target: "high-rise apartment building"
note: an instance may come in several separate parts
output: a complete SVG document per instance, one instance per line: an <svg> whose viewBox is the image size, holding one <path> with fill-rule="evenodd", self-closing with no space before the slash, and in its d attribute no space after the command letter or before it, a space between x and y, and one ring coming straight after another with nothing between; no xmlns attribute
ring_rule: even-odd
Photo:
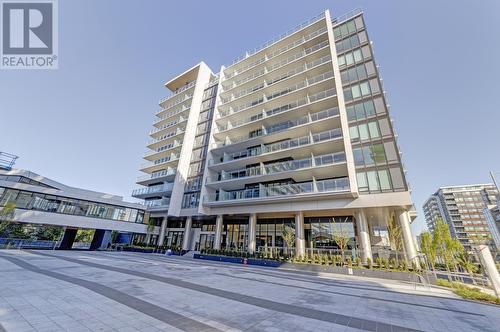
<svg viewBox="0 0 500 332"><path fill-rule="evenodd" d="M147 173L136 182L144 187L133 192L135 197L142 198L161 229L159 239L150 239L160 245L182 245L183 249L230 248L254 252L263 247L284 247L283 229L295 229L297 254L302 254L311 248L334 248L333 233L343 228L351 237L350 247L359 250L363 259L372 258L382 249L389 249L388 223L393 217L401 225L406 254L412 259L417 255L410 227L413 205L385 95L362 13L357 10L338 18L331 18L327 11L239 58L215 74L203 62L167 82L166 87L173 93L161 101L155 120L142 171Z"/></svg>
<svg viewBox="0 0 500 332"><path fill-rule="evenodd" d="M438 218L442 219L449 225L452 236L460 241L468 251L472 251L472 245L481 243L488 244L493 251L500 249L500 236L497 228L490 214L496 205L498 192L496 188L493 184L478 184L472 185L441 187L427 200L423 207L424 213L428 228L432 231Z"/></svg>

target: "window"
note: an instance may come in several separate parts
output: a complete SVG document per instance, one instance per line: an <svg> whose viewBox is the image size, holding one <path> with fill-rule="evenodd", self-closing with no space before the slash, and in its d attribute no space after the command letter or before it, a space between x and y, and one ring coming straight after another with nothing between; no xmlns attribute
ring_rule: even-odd
<svg viewBox="0 0 500 332"><path fill-rule="evenodd" d="M382 190L390 190L391 188L390 179L388 170L379 170L378 173L379 178L380 182L380 186Z"/></svg>
<svg viewBox="0 0 500 332"><path fill-rule="evenodd" d="M380 190L380 188L377 176L377 172L375 171L368 171L367 174L369 189L371 192Z"/></svg>
<svg viewBox="0 0 500 332"><path fill-rule="evenodd" d="M358 126L359 130L359 135L361 140L368 140L370 138L369 136L367 124L362 124Z"/></svg>
<svg viewBox="0 0 500 332"><path fill-rule="evenodd" d="M369 133L370 131L370 136L373 140L373 138L378 138L380 137L380 133L378 125L376 121L374 121L368 123Z"/></svg>

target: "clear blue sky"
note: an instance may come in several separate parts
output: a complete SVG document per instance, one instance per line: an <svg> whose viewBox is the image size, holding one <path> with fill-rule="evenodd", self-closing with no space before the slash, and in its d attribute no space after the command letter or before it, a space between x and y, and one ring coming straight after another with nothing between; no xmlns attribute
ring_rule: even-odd
<svg viewBox="0 0 500 332"><path fill-rule="evenodd" d="M203 60L216 72L245 51L261 44L328 8L335 17L357 7L363 8L391 107L416 205L420 215L414 227L418 232L423 226L422 205L426 198L440 186L490 181L488 170L500 171L500 103L499 99L500 53L499 1L311 1L133 1L61 0L59 4L59 71L0 71L0 150L20 155L17 165L70 185L122 195L129 199L138 171L159 99L168 93L162 84L169 78Z"/></svg>

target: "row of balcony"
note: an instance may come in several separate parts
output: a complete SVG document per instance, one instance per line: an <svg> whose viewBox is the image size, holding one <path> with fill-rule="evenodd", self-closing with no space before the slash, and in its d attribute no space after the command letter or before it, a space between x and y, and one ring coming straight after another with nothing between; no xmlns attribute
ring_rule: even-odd
<svg viewBox="0 0 500 332"><path fill-rule="evenodd" d="M266 66L262 69L250 75L238 80L233 81L229 84L223 85L224 92L228 92L230 90L263 76L284 67L305 57L318 51L329 47L329 42L326 40L291 56L286 59L271 66Z"/></svg>
<svg viewBox="0 0 500 332"><path fill-rule="evenodd" d="M196 84L196 80L187 84L176 90L169 95L163 98L159 101L159 104L161 104L175 96L182 92L187 90L195 86Z"/></svg>
<svg viewBox="0 0 500 332"><path fill-rule="evenodd" d="M164 120L176 115L184 112L190 110L190 105L182 105L179 109L173 110L162 116L158 117L157 116L154 120L153 125L155 125ZM163 112L163 110L159 111L162 112Z"/></svg>
<svg viewBox="0 0 500 332"><path fill-rule="evenodd" d="M192 98L193 96L192 92L191 94L187 94L174 100L170 103L167 105L162 106L162 109L157 112L156 115L157 115L170 109Z"/></svg>
<svg viewBox="0 0 500 332"><path fill-rule="evenodd" d="M298 147L321 142L328 140L336 139L342 137L342 128L336 128L334 129L314 134L310 133L308 136L304 136L283 141L264 145L250 149L229 154L225 153L220 160L213 159L209 164L218 164L238 159L265 154Z"/></svg>
<svg viewBox="0 0 500 332"><path fill-rule="evenodd" d="M134 197L142 196L146 195L163 193L167 192L171 192L173 189L173 182L169 183L167 183L159 185L147 187L140 188L133 190L132 195Z"/></svg>
<svg viewBox="0 0 500 332"><path fill-rule="evenodd" d="M292 78L299 75L304 72L310 70L317 68L326 63L331 61L331 57L329 54L318 59L308 62L271 79L265 80L257 85L242 91L235 93L231 94L231 97L221 98L222 105L228 105L226 104L236 100L241 99L255 92L266 88L274 85L287 79ZM220 112L221 116L229 115L224 112Z"/></svg>
<svg viewBox="0 0 500 332"><path fill-rule="evenodd" d="M176 128L176 130L174 130L165 135L164 135L159 138L155 138L151 139L148 143L148 146L162 141L165 141L173 137L183 133L185 132L185 128ZM179 143L182 144L182 141Z"/></svg>
<svg viewBox="0 0 500 332"><path fill-rule="evenodd" d="M339 153L328 154L301 159L296 160L292 160L261 165L233 171L230 172L222 171L215 177L208 178L206 182L212 183L256 176L273 174L298 170L308 168L336 164L345 162L346 160L345 152L337 152Z"/></svg>
<svg viewBox="0 0 500 332"><path fill-rule="evenodd" d="M300 81L295 84L269 94L263 94L256 99L243 104L237 106L224 109L220 105L219 110L220 117L245 111L274 99L308 87L325 81L330 79L334 77L333 71L328 71L328 72Z"/></svg>
<svg viewBox="0 0 500 332"><path fill-rule="evenodd" d="M167 156L157 160L153 161L151 161L141 164L141 169L144 169L149 168L155 166L157 166L171 162L179 160L180 156L180 154L179 153L175 154L173 153L169 156Z"/></svg>
<svg viewBox="0 0 500 332"><path fill-rule="evenodd" d="M144 182L150 180L154 180L166 177L172 176L176 174L177 169L170 167L166 169L161 171L152 173L153 174L148 174L138 177L137 182Z"/></svg>
<svg viewBox="0 0 500 332"><path fill-rule="evenodd" d="M259 65L280 55L313 39L327 32L327 27L322 27L307 35L302 37L287 45L269 54L265 54L260 58L253 62L236 70L232 73L224 76L226 81L249 70L253 69Z"/></svg>
<svg viewBox="0 0 500 332"><path fill-rule="evenodd" d="M232 129L243 126L250 123L255 122L274 115L280 113L293 110L303 106L308 105L317 101L334 96L336 96L336 89L332 88L334 89L325 90L317 93L313 95L306 95L306 97L299 99L285 105L280 106L266 111L265 108L262 112L246 118L230 121L223 125L218 125L218 131L220 132Z"/></svg>
<svg viewBox="0 0 500 332"><path fill-rule="evenodd" d="M343 178L333 179L290 184L278 186L265 186L260 183L259 188L238 190L228 192L221 190L217 193L212 193L205 196L205 201L210 202L231 201L235 200L250 199L296 195L316 193L327 193L344 192L350 189L348 176Z"/></svg>
<svg viewBox="0 0 500 332"><path fill-rule="evenodd" d="M325 18L325 13L322 13L317 16L313 18L308 20L292 29L281 35L276 37L262 45L252 50L246 52L245 55L235 59L232 64L227 67L230 68L249 57L257 53L265 48L269 47L276 43L277 43L291 35Z"/></svg>
<svg viewBox="0 0 500 332"><path fill-rule="evenodd" d="M152 135L158 132L172 127L177 125L182 122L187 121L187 118L181 116L176 120L172 121L160 127L161 128L156 128L156 127L151 130L149 134Z"/></svg>
<svg viewBox="0 0 500 332"><path fill-rule="evenodd" d="M262 130L258 131L255 131L250 134L244 135L230 139L226 137L226 140L222 142L215 142L213 146L214 148L218 148L227 146L241 142L259 137L270 135L279 132L287 130L294 127L318 121L325 119L334 117L339 115L339 111L338 107L334 107L329 109L314 113L310 113L304 116L266 127L262 125Z"/></svg>
<svg viewBox="0 0 500 332"><path fill-rule="evenodd" d="M162 198L161 199L151 200L147 200L142 204L149 208L168 208L168 207L170 203L170 198Z"/></svg>

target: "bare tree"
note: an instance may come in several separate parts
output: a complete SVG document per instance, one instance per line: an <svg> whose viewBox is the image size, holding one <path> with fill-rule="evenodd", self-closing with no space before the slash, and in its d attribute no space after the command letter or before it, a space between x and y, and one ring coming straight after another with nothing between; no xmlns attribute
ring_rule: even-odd
<svg viewBox="0 0 500 332"><path fill-rule="evenodd" d="M287 252L289 248L293 248L295 245L295 232L294 228L290 227L291 226L284 225L283 232L282 230L282 235L283 239L286 244L287 248Z"/></svg>
<svg viewBox="0 0 500 332"><path fill-rule="evenodd" d="M347 220L346 218L345 222L335 223L333 217L332 220L331 224L334 225L338 224L338 230L336 231L334 230L332 235L335 242L339 247L340 251L341 251L342 261L343 263L345 260L345 250L351 238L346 228L345 223Z"/></svg>
<svg viewBox="0 0 500 332"><path fill-rule="evenodd" d="M391 244L393 244L396 250L396 263L399 267L399 254L403 249L402 229L401 228L396 221L395 217L391 216L388 221L388 226L389 236Z"/></svg>

